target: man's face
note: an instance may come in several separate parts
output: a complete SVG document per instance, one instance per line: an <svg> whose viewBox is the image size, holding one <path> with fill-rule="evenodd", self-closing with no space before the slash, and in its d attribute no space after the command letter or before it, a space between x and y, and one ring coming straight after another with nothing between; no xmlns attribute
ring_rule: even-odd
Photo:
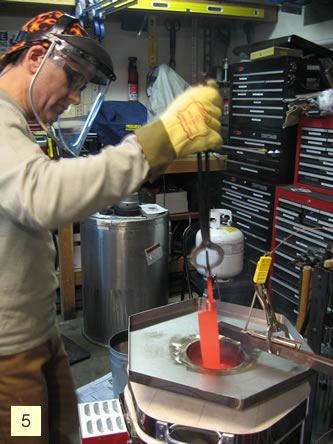
<svg viewBox="0 0 333 444"><path fill-rule="evenodd" d="M80 66L72 61L65 62L64 66L60 66L51 59L48 59L36 78L33 88L33 100L34 106L39 115L40 119L45 123L51 124L57 120L58 116L64 112L71 104L80 105L80 97L82 91L86 85L87 81L84 75L79 72Z"/></svg>

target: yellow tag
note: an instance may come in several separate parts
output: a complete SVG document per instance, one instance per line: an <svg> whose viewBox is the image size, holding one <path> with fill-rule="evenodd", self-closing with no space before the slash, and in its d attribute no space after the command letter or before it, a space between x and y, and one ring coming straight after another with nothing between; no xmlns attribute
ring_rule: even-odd
<svg viewBox="0 0 333 444"><path fill-rule="evenodd" d="M54 158L54 153L53 148L52 139L48 137L47 139L48 143L48 154L51 159Z"/></svg>
<svg viewBox="0 0 333 444"><path fill-rule="evenodd" d="M133 131L133 130L141 127L143 125L137 124L126 124L126 128L125 126L126 131Z"/></svg>
<svg viewBox="0 0 333 444"><path fill-rule="evenodd" d="M237 228L233 227L228 227L224 228L226 230L224 231L232 232L237 231Z"/></svg>
<svg viewBox="0 0 333 444"><path fill-rule="evenodd" d="M253 279L253 282L257 284L262 284L266 281L268 274L272 258L269 256L261 256L257 264L257 265Z"/></svg>

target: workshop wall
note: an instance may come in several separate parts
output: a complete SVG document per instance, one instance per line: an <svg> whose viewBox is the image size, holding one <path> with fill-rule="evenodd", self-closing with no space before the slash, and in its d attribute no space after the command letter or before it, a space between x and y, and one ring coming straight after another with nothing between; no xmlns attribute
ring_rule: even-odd
<svg viewBox="0 0 333 444"><path fill-rule="evenodd" d="M192 85L193 72L192 55L196 49L196 71L198 80L202 79L204 50L203 25L210 26L212 30L212 48L211 61L213 66L223 67L223 59L233 46L233 34L241 35L242 23L235 20L222 20L210 18L161 13L156 15L156 36L157 64L168 64L170 56L169 45L169 33L165 25L166 19L178 19L180 23L180 28L176 35L176 49L175 54L176 72ZM107 96L107 100L117 100L126 101L128 92L128 57L133 56L137 57L137 65L139 77L139 101L145 105L149 102L146 93L146 80L149 70L148 31L144 30L139 33L144 15L138 18L138 28L134 30L126 30L126 17L134 15L127 11L107 16L105 23L105 37L102 42L103 46L109 51L112 58L117 79L112 85ZM17 13L15 16L5 15L0 16L0 31L7 31L11 37L31 16ZM226 43L223 39L223 32L226 28L231 30L231 38L229 51L226 51ZM192 22L195 18L197 22L197 37L195 41L192 37ZM132 18L130 26L134 24ZM32 15L39 12L33 11Z"/></svg>
<svg viewBox="0 0 333 444"><path fill-rule="evenodd" d="M129 31L121 29L121 23L118 17L112 16L107 18L105 25L105 37L103 44L111 55L117 77L116 83L110 88L107 99L110 100L127 100L128 68L128 56L137 56L137 66L139 78L139 101L145 105L147 104L146 85L146 79L149 71L148 32L143 31L140 36L138 31ZM191 23L187 21L181 21L180 29L176 34L176 72L188 82L191 83ZM157 18L156 42L157 54L157 64L168 64L169 60L169 33L164 24L166 16ZM200 40L198 38L198 45L200 52L200 60L202 52Z"/></svg>
<svg viewBox="0 0 333 444"><path fill-rule="evenodd" d="M127 12L109 15L105 22L105 37L102 43L110 53L112 58L117 79L108 92L107 100L127 100L128 71L128 57L133 56L137 57L137 65L139 77L139 101L145 105L149 102L146 93L146 80L149 70L148 55L148 31L139 32L141 23L138 24L138 30L131 31L123 29ZM231 31L230 45L227 52L230 63L239 62L239 57L232 54L232 48L252 42L294 34L325 46L333 47L332 29L333 25L333 20L310 25L304 26L304 12L300 15L282 12L279 10L277 23L262 24L255 22L247 22L236 20L218 21L222 30L228 27ZM157 19L156 36L157 64L169 63L169 33L166 28L165 23L166 18L176 18L180 20L180 28L176 35L176 72L188 82L192 84L192 73L193 69L192 62L193 41L192 36L192 17L188 16L161 13L156 15ZM16 14L15 16L5 15L0 16L0 31L8 30L10 36L30 18L30 14L25 16ZM223 59L225 55L225 49L224 42L216 38L215 28L217 21L210 19L213 31L213 47L212 62L213 66L223 66ZM202 75L204 47L203 36L203 25L206 19L199 17L196 46L197 54L197 72L199 81Z"/></svg>
<svg viewBox="0 0 333 444"><path fill-rule="evenodd" d="M283 12L280 9L278 13L278 19L276 23L250 23L249 33L250 43L258 41L262 41L294 34L320 45L325 46L329 48L333 48L333 38L332 36L333 20L328 20L324 22L304 26L304 8L301 15ZM249 43L246 39L246 35L242 25L238 23L238 26L234 27L232 36L231 47L235 47L245 45ZM240 57L233 55L231 50L229 57L231 62L238 62Z"/></svg>
<svg viewBox="0 0 333 444"><path fill-rule="evenodd" d="M304 8L301 15L286 13L280 10L278 14L278 20L274 27L264 24L263 25L256 27L254 36L256 40L262 39L260 40L270 39L287 35L295 34L306 39L323 46L333 47L332 29L333 25L333 20L328 20L324 22L304 26ZM330 40L330 45L324 44Z"/></svg>
<svg viewBox="0 0 333 444"><path fill-rule="evenodd" d="M101 42L110 53L113 62L117 80L111 87L108 93L107 100L119 100L126 101L128 92L128 57L133 56L137 57L137 65L139 77L139 101L147 106L146 85L146 78L149 70L148 57L148 33L144 30L139 37L138 31L128 31L121 28L120 14L118 15L108 16L105 22L105 39ZM187 18L180 20L180 28L176 35L176 70L178 74L184 78L187 82L191 83L192 59L191 20ZM157 45L157 64L169 63L169 33L165 26L166 15L162 14L157 20L156 41ZM11 37L31 16L15 16L0 16L0 31L7 31ZM202 29L199 27L197 43L198 51L198 66L199 72L202 72Z"/></svg>

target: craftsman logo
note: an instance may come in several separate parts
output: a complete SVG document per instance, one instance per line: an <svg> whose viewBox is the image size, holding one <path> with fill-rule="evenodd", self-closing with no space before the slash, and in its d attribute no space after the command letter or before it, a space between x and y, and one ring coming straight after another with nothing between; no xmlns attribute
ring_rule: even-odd
<svg viewBox="0 0 333 444"><path fill-rule="evenodd" d="M178 113L178 118L183 129L187 136L188 140L193 140L198 137L206 137L209 133L209 129L208 124L210 120L210 116L201 102L194 101L190 104L183 110Z"/></svg>

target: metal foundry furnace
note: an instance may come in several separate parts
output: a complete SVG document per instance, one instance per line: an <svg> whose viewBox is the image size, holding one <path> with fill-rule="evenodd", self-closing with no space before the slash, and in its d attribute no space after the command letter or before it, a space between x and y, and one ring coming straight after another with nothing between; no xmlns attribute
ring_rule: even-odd
<svg viewBox="0 0 333 444"><path fill-rule="evenodd" d="M124 392L124 399L132 435L142 442L195 443L241 444L264 443L303 443L305 421L310 390L307 379L314 369L326 370L333 375L333 362L312 353L310 348L285 316L275 314L264 286L271 261L269 253L260 258L253 278L254 286L254 297L250 308L234 304L214 301L212 287L212 269L223 261L224 249L210 240L209 207L207 203L209 172L208 156L205 152L205 169L203 173L201 157L198 153L198 175L200 211L201 243L191 252L191 263L195 268L203 265L198 259L202 255L206 256L205 274L207 281L207 298L193 299L140 313L130 317L128 338L129 380ZM254 309L254 301L258 298L263 310ZM215 252L212 264L211 251Z"/></svg>
<svg viewBox="0 0 333 444"><path fill-rule="evenodd" d="M226 362L229 368L222 370L205 369L198 362L196 351L199 342L198 327L198 312L205 308L205 298L198 298L141 313L131 316L129 327L129 382L124 394L125 402L135 434L144 442L178 442L247 443L258 442L273 443L292 435L293 443L302 442L302 437L307 401L310 391L307 379L313 370L307 367L232 340L220 334L221 360ZM248 307L217 301L218 320L243 329L248 315ZM253 309L249 328L265 333L267 325L264 310ZM291 338L301 342L304 350L310 350L291 323L281 315L277 315L281 323L287 326ZM281 427L281 423L289 424Z"/></svg>

